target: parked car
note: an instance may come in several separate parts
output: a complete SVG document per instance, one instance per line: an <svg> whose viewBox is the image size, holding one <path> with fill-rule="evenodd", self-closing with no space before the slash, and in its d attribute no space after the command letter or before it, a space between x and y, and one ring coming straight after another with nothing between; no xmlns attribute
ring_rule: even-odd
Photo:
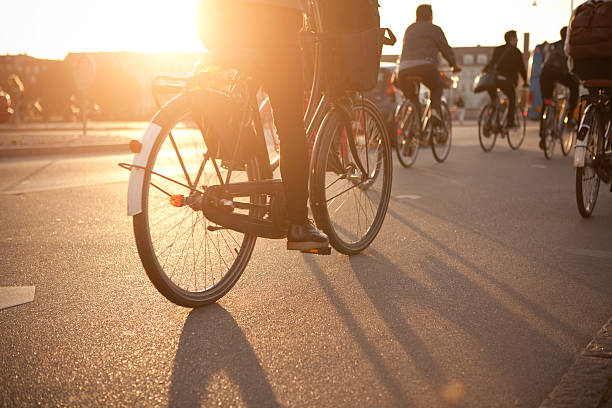
<svg viewBox="0 0 612 408"><path fill-rule="evenodd" d="M13 109L11 107L11 102L10 95L5 92L0 90L0 123L5 123L9 121L12 117L13 113Z"/></svg>
<svg viewBox="0 0 612 408"><path fill-rule="evenodd" d="M402 92L393 83L393 75L397 67L397 63L381 62L380 67L377 87L366 93L366 97L374 102L381 112L393 144L395 140L394 133L395 129L394 120L394 115L397 107L403 102L404 98Z"/></svg>

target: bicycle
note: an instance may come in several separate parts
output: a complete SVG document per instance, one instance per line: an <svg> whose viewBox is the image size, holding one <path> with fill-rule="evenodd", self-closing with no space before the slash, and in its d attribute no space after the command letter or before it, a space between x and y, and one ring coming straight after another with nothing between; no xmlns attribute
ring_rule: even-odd
<svg viewBox="0 0 612 408"><path fill-rule="evenodd" d="M578 131L574 154L574 166L576 170L576 197L578 209L582 217L586 218L592 215L598 196L601 181L609 185L612 178L612 113L611 108L612 80L587 80L582 83L589 90L589 94L582 97L587 104Z"/></svg>
<svg viewBox="0 0 612 408"><path fill-rule="evenodd" d="M480 113L478 123L478 135L481 148L486 152L490 152L493 148L499 134L502 138L506 137L509 145L512 150L518 150L524 141L526 130L526 121L525 114L518 100L515 109L515 127L511 128L507 126L508 105L507 98L501 96L501 92L498 88L496 91L496 98L483 107Z"/></svg>
<svg viewBox="0 0 612 408"><path fill-rule="evenodd" d="M215 302L231 289L243 273L253 252L257 238L286 239L288 223L282 181L272 176L279 163L278 157L271 159L275 144L266 138L256 97L259 85L252 74L260 56L239 49L239 52L212 52L208 54L209 68L189 77L160 76L168 83L160 84L154 90L162 91L174 89L181 91L159 110L147 128L140 142L132 141L131 148L136 153L132 164L119 163L130 172L128 199L128 215L132 216L137 249L147 275L158 291L171 301L184 307L198 307ZM310 163L310 206L316 225L328 235L331 246L339 252L348 255L357 254L369 246L382 227L390 197L392 176L391 149L386 128L377 107L368 100L350 95L329 93L321 84L321 50L316 40L315 74L305 115L308 140L314 143ZM318 4L313 1L314 36L321 32ZM307 252L321 255L330 253L330 247ZM215 134L221 134L223 139L215 140ZM226 139L233 140L229 145L222 143Z"/></svg>
<svg viewBox="0 0 612 408"><path fill-rule="evenodd" d="M552 104L545 105L541 121L541 131L544 136L544 154L547 160L552 158L556 141L558 140L560 145L563 156L568 156L575 141L576 130L575 126L571 126L568 122L572 115L568 110L568 102L565 95L556 95L553 99Z"/></svg>
<svg viewBox="0 0 612 408"><path fill-rule="evenodd" d="M424 105L420 103L415 104L408 98L397 108L394 120L396 124L396 153L399 161L403 167L409 168L415 163L420 147L430 146L435 160L440 163L446 160L450 152L452 137L452 123L450 111L446 101L442 100L441 109L442 124L434 125L431 119L431 102L428 91L428 96ZM421 77L405 77L404 80L411 82L415 88L415 95L419 91ZM440 71L441 76L445 75Z"/></svg>

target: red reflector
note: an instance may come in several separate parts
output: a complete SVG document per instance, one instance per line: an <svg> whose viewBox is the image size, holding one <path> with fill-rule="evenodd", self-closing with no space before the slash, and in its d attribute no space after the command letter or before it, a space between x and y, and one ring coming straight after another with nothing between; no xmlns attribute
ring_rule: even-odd
<svg viewBox="0 0 612 408"><path fill-rule="evenodd" d="M142 147L142 145L139 141L135 140L131 140L129 143L129 147L130 151L134 153L138 153L141 151Z"/></svg>
<svg viewBox="0 0 612 408"><path fill-rule="evenodd" d="M182 195L173 195L171 196L170 197L170 202L172 206L178 207L182 207L184 202L184 196Z"/></svg>

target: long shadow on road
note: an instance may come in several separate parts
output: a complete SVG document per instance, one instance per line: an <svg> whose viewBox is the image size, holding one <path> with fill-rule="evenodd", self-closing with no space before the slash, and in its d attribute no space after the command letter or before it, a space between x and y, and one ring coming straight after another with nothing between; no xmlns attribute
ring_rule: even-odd
<svg viewBox="0 0 612 408"><path fill-rule="evenodd" d="M227 390L211 388L211 379L225 374L229 383L238 388L240 399L248 407L275 407L280 406L261 366L258 359L243 332L229 312L217 304L208 307L194 310L190 312L181 334L173 368L168 396L169 407L229 406L227 401L217 401L218 396L227 396Z"/></svg>
<svg viewBox="0 0 612 408"><path fill-rule="evenodd" d="M527 388L535 386L528 374L531 361L539 361L541 367L557 366L562 359L570 359L573 355L564 350L519 313L510 309L494 296L451 265L437 257L429 256L418 265L437 286L435 292L412 279L396 265L370 247L365 254L349 258L352 269L378 313L385 321L415 365L437 390L445 383L447 376L424 345L413 332L410 316L400 310L401 304L416 303L435 312L477 341L487 352L486 361L494 367L504 367L500 372L507 386L511 386L516 395L521 395ZM475 273L501 290L555 329L575 334L574 330L507 285L495 279L464 257L434 238L400 215L389 209L390 214L464 267L471 273ZM384 271L384 276L372 272L377 270Z"/></svg>

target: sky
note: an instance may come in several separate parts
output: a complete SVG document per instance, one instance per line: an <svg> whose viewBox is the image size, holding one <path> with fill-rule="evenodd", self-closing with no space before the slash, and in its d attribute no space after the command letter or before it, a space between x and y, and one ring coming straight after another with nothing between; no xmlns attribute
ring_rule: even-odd
<svg viewBox="0 0 612 408"><path fill-rule="evenodd" d="M198 39L195 27L194 11L198 0L115 0L93 1L81 0L3 0L3 18L0 27L0 54L26 54L41 58L62 59L70 52L125 51L150 52L204 52L204 48ZM451 46L499 45L503 42L503 33L514 28L519 34L519 46L522 50L523 32L531 32L530 46L546 41L556 41L559 37L558 30L569 22L572 0L379 0L382 26L391 28L399 39L395 47L385 47L384 54L400 53L401 49L401 38L406 27L414 21L416 5L426 1L433 6L434 23L442 27ZM575 7L585 0L574 0Z"/></svg>

